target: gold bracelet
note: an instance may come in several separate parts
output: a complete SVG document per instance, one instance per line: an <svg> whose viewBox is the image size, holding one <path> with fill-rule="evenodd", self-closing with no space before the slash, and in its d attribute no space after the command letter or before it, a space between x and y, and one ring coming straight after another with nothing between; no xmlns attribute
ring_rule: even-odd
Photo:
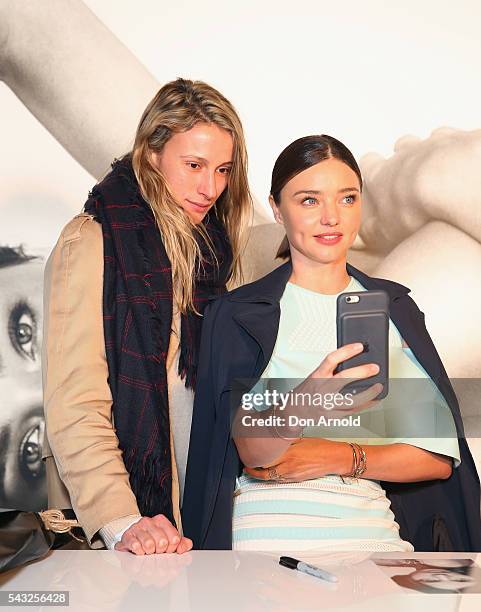
<svg viewBox="0 0 481 612"><path fill-rule="evenodd" d="M356 443L352 444L357 448L359 455L359 463L357 466L354 476L356 478L360 478L367 468L367 461L366 454L363 447Z"/></svg>
<svg viewBox="0 0 481 612"><path fill-rule="evenodd" d="M349 442L350 447L351 446L353 453L353 465L351 473L350 472L349 477L354 477L355 474L359 464L359 459L357 454L357 450L354 444L353 444Z"/></svg>
<svg viewBox="0 0 481 612"><path fill-rule="evenodd" d="M344 477L348 477L350 478L355 477L355 475L359 465L358 463L358 459L355 445L353 443L347 442L350 446L352 450L353 454L353 460L352 469L350 473L348 474L340 475L342 482L345 483L344 478Z"/></svg>
<svg viewBox="0 0 481 612"><path fill-rule="evenodd" d="M358 479L366 471L367 467L367 457L365 451L363 447L359 446L362 455L361 458L361 465L358 471Z"/></svg>

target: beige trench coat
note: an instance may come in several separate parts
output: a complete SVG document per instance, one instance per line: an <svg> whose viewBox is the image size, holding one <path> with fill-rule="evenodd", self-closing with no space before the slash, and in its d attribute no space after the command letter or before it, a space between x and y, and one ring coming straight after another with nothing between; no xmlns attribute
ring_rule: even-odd
<svg viewBox="0 0 481 612"><path fill-rule="evenodd" d="M44 300L44 329L42 353L42 363L45 421L43 456L46 465L49 508L73 509L91 547L96 548L103 545L97 531L105 525L120 518L140 513L119 448L112 413L112 398L107 379L108 373L103 332L102 303L103 281L103 241L101 227L90 215L82 213L67 224L46 264ZM173 500L175 517L180 527L178 480L175 459L173 465ZM166 367L171 370L173 352L179 348L172 346L172 335Z"/></svg>

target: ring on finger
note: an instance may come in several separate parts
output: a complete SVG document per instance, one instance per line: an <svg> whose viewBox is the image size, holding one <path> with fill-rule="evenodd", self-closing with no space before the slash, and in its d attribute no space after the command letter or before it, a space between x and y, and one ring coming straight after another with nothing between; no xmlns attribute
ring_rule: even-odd
<svg viewBox="0 0 481 612"><path fill-rule="evenodd" d="M280 480L283 478L282 477L280 474L279 475L275 466L270 466L272 467L268 467L268 472L270 481L271 480Z"/></svg>

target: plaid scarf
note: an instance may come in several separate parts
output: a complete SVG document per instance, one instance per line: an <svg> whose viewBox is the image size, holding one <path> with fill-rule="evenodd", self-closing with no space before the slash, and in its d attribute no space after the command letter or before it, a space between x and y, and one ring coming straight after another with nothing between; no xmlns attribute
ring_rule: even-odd
<svg viewBox="0 0 481 612"><path fill-rule="evenodd" d="M166 362L171 330L173 299L171 266L151 208L141 195L128 155L121 160L114 160L111 171L90 193L83 210L95 216L102 226L104 249L103 312L105 343L116 433L140 512L144 517L162 513L174 524L172 505L172 474ZM194 305L202 314L209 297L224 293L233 254L224 227L212 211L204 225L213 245L218 261L216 266L203 239L197 234L204 262L195 280ZM202 318L192 312L181 316L179 374L185 381L186 387L195 388Z"/></svg>

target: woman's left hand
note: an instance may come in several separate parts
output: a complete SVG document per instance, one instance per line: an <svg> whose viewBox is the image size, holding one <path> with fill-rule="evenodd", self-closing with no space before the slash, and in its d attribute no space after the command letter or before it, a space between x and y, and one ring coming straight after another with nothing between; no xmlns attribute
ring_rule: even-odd
<svg viewBox="0 0 481 612"><path fill-rule="evenodd" d="M348 443L332 441L320 438L303 438L292 443L280 458L274 463L262 467L250 468L245 468L244 471L256 479L286 482L297 482L312 479L319 478L328 474L347 474L351 472L353 459L352 451Z"/></svg>

